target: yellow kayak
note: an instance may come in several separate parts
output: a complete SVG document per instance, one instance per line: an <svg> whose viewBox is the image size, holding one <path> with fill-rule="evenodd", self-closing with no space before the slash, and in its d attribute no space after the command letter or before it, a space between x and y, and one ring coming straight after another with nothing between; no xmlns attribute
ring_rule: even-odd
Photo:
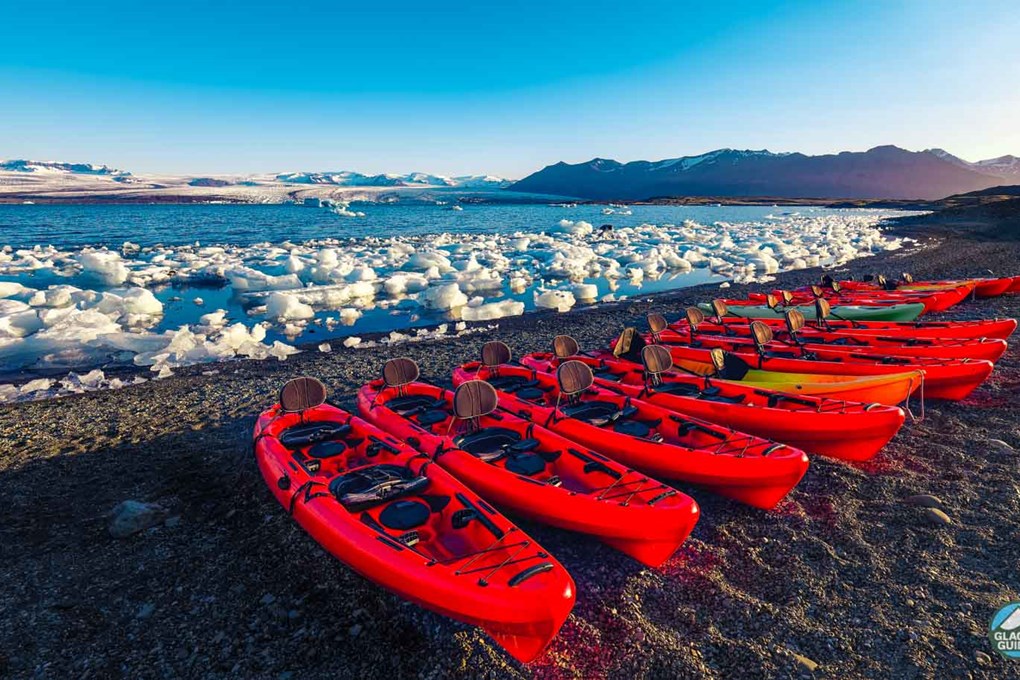
<svg viewBox="0 0 1020 680"><path fill-rule="evenodd" d="M902 404L921 385L923 372L918 370L901 373L866 376L792 373L763 370L751 368L741 379L732 381L742 385L749 385L763 389L850 401L894 405ZM717 373L715 365L693 361L681 360L674 363L679 367L690 372L711 376Z"/></svg>

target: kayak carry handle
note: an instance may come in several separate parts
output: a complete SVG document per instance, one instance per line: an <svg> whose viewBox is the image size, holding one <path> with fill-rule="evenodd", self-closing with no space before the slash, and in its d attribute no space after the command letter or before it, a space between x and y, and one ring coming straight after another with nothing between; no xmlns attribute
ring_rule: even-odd
<svg viewBox="0 0 1020 680"><path fill-rule="evenodd" d="M687 421L676 415L671 415L668 417L679 425L678 430L682 430L683 435L689 434L692 431L698 431L722 440L728 439L728 434L724 432L720 432L716 430L694 422Z"/></svg>
<svg viewBox="0 0 1020 680"><path fill-rule="evenodd" d="M552 570L555 566L550 562L544 562L523 570L512 577L508 581L509 587L514 587L534 576Z"/></svg>

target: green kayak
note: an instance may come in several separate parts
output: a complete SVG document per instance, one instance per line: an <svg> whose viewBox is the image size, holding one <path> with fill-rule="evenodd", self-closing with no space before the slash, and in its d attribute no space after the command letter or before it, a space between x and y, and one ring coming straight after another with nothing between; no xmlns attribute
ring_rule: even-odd
<svg viewBox="0 0 1020 680"><path fill-rule="evenodd" d="M861 321L878 321L907 322L914 321L923 313L925 306L920 303L910 303L884 306L852 305L838 305L831 308L830 316L835 319L843 319ZM728 307L728 314L745 318L782 319L786 310L795 309L801 312L807 320L816 319L816 308L812 305L782 307L776 310L764 305L734 305ZM698 306L709 314L713 312L710 304L702 304Z"/></svg>

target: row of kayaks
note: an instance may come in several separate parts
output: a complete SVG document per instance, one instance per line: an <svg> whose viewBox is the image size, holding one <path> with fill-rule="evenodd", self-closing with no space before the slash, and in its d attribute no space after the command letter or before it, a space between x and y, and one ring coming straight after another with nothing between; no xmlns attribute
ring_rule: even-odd
<svg viewBox="0 0 1020 680"><path fill-rule="evenodd" d="M274 496L328 552L370 579L419 605L481 628L518 660L532 661L554 637L574 605L575 583L561 563L500 512L591 535L646 565L659 566L675 552L691 532L701 513L695 500L668 483L681 481L759 508L772 509L797 485L809 467L809 453L855 462L873 457L903 426L910 397L962 399L988 376L1016 326L1016 320L902 323L833 318L829 299L862 281L808 291L817 319L807 324L796 292L769 299L766 309L783 308L781 318L752 320L729 313L746 301L713 301L708 313L693 307L673 323L652 314L647 333L629 327L605 349L586 353L568 335L554 338L551 352L535 352L514 360L509 346L497 341L484 344L480 359L455 368L450 389L421 381L417 366L409 359L390 359L380 377L358 390L356 416L326 402L326 386L311 377L292 380L280 391L279 402L260 416L254 431L256 461ZM864 287L869 306L902 305L900 291ZM964 288L973 297L977 283L904 284L900 285Z"/></svg>

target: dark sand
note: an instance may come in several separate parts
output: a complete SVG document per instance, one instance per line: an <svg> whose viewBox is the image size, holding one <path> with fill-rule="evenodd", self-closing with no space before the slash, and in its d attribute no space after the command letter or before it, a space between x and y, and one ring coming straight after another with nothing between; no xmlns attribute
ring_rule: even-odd
<svg viewBox="0 0 1020 680"><path fill-rule="evenodd" d="M0 677L132 677L403 678L792 677L809 673L794 654L817 662L816 677L1018 677L1020 666L995 656L985 635L994 610L1020 594L1020 453L988 443L995 438L1019 449L1020 354L1013 346L986 385L961 404L929 404L926 421L907 425L886 450L867 464L851 466L815 457L806 478L775 512L766 513L687 487L702 506L702 519L680 552L661 570L647 569L592 539L527 522L522 524L572 572L578 587L577 607L544 658L528 667L518 664L477 631L398 600L325 554L271 498L254 464L249 445L253 421L286 379L304 372L322 378L347 408L359 384L376 375L386 357L405 353L421 363L424 377L446 384L453 365L476 356L482 342L499 336L520 352L545 349L555 333L570 333L592 348L654 308L675 318L686 305L719 293L712 287L561 315L541 314L501 322L501 329L452 342L299 355L286 362L242 362L182 370L176 378L121 390L0 408ZM911 271L922 278L1020 272L1020 243L971 238L975 222L940 227L929 219L919 232L939 236L922 247L854 262L849 271ZM125 498L157 502L168 511L168 522L124 540L109 537L107 513ZM949 319L1019 315L1020 296L962 304ZM936 527L903 498L923 492L942 497L953 524ZM792 286L817 279L817 270L782 275L780 284Z"/></svg>

